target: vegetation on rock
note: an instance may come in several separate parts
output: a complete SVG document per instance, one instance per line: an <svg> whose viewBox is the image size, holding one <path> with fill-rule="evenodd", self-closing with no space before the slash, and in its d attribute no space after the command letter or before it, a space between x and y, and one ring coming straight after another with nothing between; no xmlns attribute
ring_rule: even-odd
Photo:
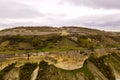
<svg viewBox="0 0 120 80"><path fill-rule="evenodd" d="M20 80L30 80L31 79L31 75L37 66L37 63L28 63L24 64L24 65L20 67L20 72L19 77L20 75Z"/></svg>

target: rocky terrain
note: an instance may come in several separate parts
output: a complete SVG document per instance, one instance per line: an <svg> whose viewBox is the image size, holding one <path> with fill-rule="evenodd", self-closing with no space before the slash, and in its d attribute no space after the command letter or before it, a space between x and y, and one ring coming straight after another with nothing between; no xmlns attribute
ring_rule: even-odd
<svg viewBox="0 0 120 80"><path fill-rule="evenodd" d="M120 80L120 33L118 32L107 32L98 30L79 27L64 27L60 28L50 27L15 27L17 28L13 28L0 31L0 80Z"/></svg>

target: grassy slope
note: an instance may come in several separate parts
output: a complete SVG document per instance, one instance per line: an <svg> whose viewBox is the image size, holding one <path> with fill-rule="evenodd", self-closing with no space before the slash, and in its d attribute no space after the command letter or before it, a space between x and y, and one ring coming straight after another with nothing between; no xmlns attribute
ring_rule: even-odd
<svg viewBox="0 0 120 80"><path fill-rule="evenodd" d="M120 47L120 41L119 43L120 38L119 36L117 37L104 36L96 35L81 36L77 36L75 37L79 40L75 41L70 39L72 38L69 38L74 36L69 36L63 37L56 35L50 35L46 36L42 37L44 36L6 36L0 37L0 53L17 53L15 52L20 53L25 53L27 51L35 52L42 51L62 51L75 50L88 49L105 48L109 48Z"/></svg>
<svg viewBox="0 0 120 80"><path fill-rule="evenodd" d="M102 45L102 48L115 47L120 47L120 36L116 34L119 34L117 33L113 33L117 36L112 36L111 33L108 33L106 32L93 29L75 27L71 27L55 28L49 27L45 26L47 27L21 27L9 29L7 29L0 32L5 32L15 30L13 29L21 30L21 29L32 30L34 33L34 29L36 32L36 30L42 32L54 32L52 31L58 32L59 30L59 32L63 29L65 29L69 31L70 32L77 32L76 34L64 37L59 36L61 35L55 34L43 35L39 36L35 36L31 35L27 36L23 35L25 36L16 35L12 36L1 36L0 39L0 53L4 53L2 54L9 53L14 53L18 52L20 53L24 53L31 50L31 52L46 51L61 51L76 50L80 50L84 48L87 49L97 48L101 48ZM71 37L75 37L79 40L78 41L74 41L69 39ZM81 33L87 34L85 35L81 35ZM91 41L88 40L90 39ZM77 35L78 34L80 35Z"/></svg>

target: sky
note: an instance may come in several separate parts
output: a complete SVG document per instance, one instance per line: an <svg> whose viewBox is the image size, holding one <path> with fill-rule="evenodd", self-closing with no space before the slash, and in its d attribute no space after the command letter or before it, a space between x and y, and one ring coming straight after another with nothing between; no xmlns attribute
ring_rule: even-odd
<svg viewBox="0 0 120 80"><path fill-rule="evenodd" d="M56 27L67 26L78 26L83 27L92 28L109 31L119 31L120 33L120 0L0 0L0 29L10 28L20 26L52 26Z"/></svg>

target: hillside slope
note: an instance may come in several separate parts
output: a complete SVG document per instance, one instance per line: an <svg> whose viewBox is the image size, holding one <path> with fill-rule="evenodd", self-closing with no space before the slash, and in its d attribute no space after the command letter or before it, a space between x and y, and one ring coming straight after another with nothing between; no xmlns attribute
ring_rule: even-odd
<svg viewBox="0 0 120 80"><path fill-rule="evenodd" d="M107 32L98 30L79 27L64 27L60 28L50 27L15 27L17 28L13 28L0 31L0 80L120 80L120 33L118 32Z"/></svg>
<svg viewBox="0 0 120 80"><path fill-rule="evenodd" d="M34 51L58 51L75 50L91 50L95 49L112 48L119 48L120 46L120 37L119 33L111 32L113 33L101 31L97 30L84 28L74 27L64 27L60 28L44 27L17 27L19 28L15 28L4 30L3 29L0 33L0 53L11 53L22 52L29 50ZM63 35L64 31L66 31L67 35ZM40 32L39 34L36 32ZM44 33L46 34L41 34ZM15 35L14 33L15 31ZM21 31L22 30L24 31Z"/></svg>

